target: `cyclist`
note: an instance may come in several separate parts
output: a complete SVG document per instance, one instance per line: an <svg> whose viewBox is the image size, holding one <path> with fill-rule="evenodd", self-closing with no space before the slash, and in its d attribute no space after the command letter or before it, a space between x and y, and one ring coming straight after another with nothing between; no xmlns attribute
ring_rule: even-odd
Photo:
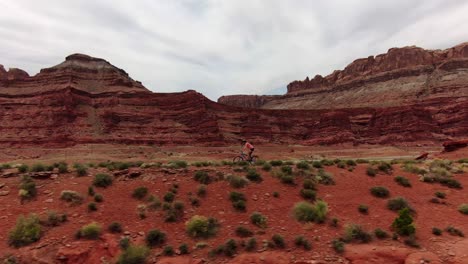
<svg viewBox="0 0 468 264"><path fill-rule="evenodd" d="M248 153L249 161L253 160L252 159L252 154L254 151L254 146L246 140L244 139L241 140L242 144L242 150L244 153Z"/></svg>

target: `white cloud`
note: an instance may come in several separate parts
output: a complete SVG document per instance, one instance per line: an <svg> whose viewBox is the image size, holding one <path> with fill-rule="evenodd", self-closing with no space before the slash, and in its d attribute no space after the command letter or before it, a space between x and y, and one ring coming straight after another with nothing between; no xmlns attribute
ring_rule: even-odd
<svg viewBox="0 0 468 264"><path fill-rule="evenodd" d="M7 67L19 67L34 75L42 68L58 64L69 54L78 52L105 59L125 70L135 79L142 81L147 88L159 92L169 92L196 89L214 100L224 94L263 94L285 86L291 81L319 74L326 75L358 58L381 53L394 46L418 45L427 48L447 48L467 40L468 24L468 2L455 0L448 1L438 0L391 1L357 0L342 1L272 0L142 0L138 1L110 0L99 1L83 0L52 0L46 1L24 0L0 0L0 62Z"/></svg>

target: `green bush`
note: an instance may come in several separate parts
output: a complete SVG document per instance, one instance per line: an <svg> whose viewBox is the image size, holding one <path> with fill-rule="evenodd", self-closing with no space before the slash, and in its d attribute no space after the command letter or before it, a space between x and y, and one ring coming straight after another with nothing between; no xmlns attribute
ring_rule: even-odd
<svg viewBox="0 0 468 264"><path fill-rule="evenodd" d="M141 186L136 188L135 188L132 194L132 197L138 199L138 200L142 200L148 193L148 188L146 187Z"/></svg>
<svg viewBox="0 0 468 264"><path fill-rule="evenodd" d="M120 255L118 259L117 264L137 264L146 263L146 260L150 253L150 250L145 246L137 246L131 245L126 248Z"/></svg>
<svg viewBox="0 0 468 264"><path fill-rule="evenodd" d="M377 170L371 166L369 166L368 168L367 166L366 173L367 175L373 177L377 175Z"/></svg>
<svg viewBox="0 0 468 264"><path fill-rule="evenodd" d="M375 186L377 187L372 187L370 190L371 194L376 197L383 198L387 198L390 194L387 188L386 188L382 186Z"/></svg>
<svg viewBox="0 0 468 264"><path fill-rule="evenodd" d="M297 236L294 240L294 244L298 247L302 247L306 250L310 250L312 248L310 243L305 237L301 235L302 236Z"/></svg>
<svg viewBox="0 0 468 264"><path fill-rule="evenodd" d="M323 166L322 167L322 162L318 161L313 161L312 164L313 167L316 168L322 168Z"/></svg>
<svg viewBox="0 0 468 264"><path fill-rule="evenodd" d="M208 218L204 216L196 215L186 222L185 227L186 231L188 235L194 238L207 238L215 235L217 231L218 227L218 223L216 219L212 218Z"/></svg>
<svg viewBox="0 0 468 264"><path fill-rule="evenodd" d="M245 187L248 183L248 182L245 178L234 175L235 176L232 176L228 179L229 181L230 186L234 188L241 188Z"/></svg>
<svg viewBox="0 0 468 264"><path fill-rule="evenodd" d="M358 241L362 243L367 243L371 241L372 239L372 235L367 232L359 225L355 224L350 224L345 227L345 233L343 238L345 242Z"/></svg>
<svg viewBox="0 0 468 264"><path fill-rule="evenodd" d="M147 246L152 247L159 246L165 243L166 241L166 234L163 232L157 229L155 229L149 231L146 236L145 239Z"/></svg>
<svg viewBox="0 0 468 264"><path fill-rule="evenodd" d="M314 201L316 198L316 192L314 190L308 189L301 189L300 191L300 195L305 199L307 200Z"/></svg>
<svg viewBox="0 0 468 264"><path fill-rule="evenodd" d="M272 237L272 240L277 248L285 248L286 244L283 237L282 236L278 234L274 234Z"/></svg>
<svg viewBox="0 0 468 264"><path fill-rule="evenodd" d="M281 165L281 172L282 172L287 175L292 175L293 169L292 171L292 167L287 165L283 165L282 167Z"/></svg>
<svg viewBox="0 0 468 264"><path fill-rule="evenodd" d="M245 238L245 237L249 237L253 236L254 233L249 229L243 226L238 226L235 230L235 232L237 236Z"/></svg>
<svg viewBox="0 0 468 264"><path fill-rule="evenodd" d="M301 161L296 164L296 168L304 170L306 170L310 169L310 166L307 161Z"/></svg>
<svg viewBox="0 0 468 264"><path fill-rule="evenodd" d="M342 241L338 239L334 239L333 241L332 239L332 246L335 251L336 252L340 254L344 252L345 248L345 243Z"/></svg>
<svg viewBox="0 0 468 264"><path fill-rule="evenodd" d="M270 164L273 166L278 167L276 166L281 166L283 163L283 161L279 160L272 160L271 162L270 160Z"/></svg>
<svg viewBox="0 0 468 264"><path fill-rule="evenodd" d="M406 200L402 197L396 197L389 200L388 200L387 204L387 208L393 211L398 211L402 209L407 208L411 210L411 208Z"/></svg>
<svg viewBox="0 0 468 264"><path fill-rule="evenodd" d="M37 196L37 192L36 185L34 181L31 177L25 175L21 177L21 180L19 188L20 188L20 195L22 199L31 199Z"/></svg>
<svg viewBox="0 0 468 264"><path fill-rule="evenodd" d="M63 162L59 163L57 167L59 171L59 173L67 173L68 171L68 167L67 163Z"/></svg>
<svg viewBox="0 0 468 264"><path fill-rule="evenodd" d="M255 169L251 168L249 169L248 170L246 176L247 179L253 182L258 182L256 183L263 181L263 178L261 176Z"/></svg>
<svg viewBox="0 0 468 264"><path fill-rule="evenodd" d="M212 178L209 176L208 172L204 171L196 171L194 176L194 180L202 184L208 184L212 182Z"/></svg>
<svg viewBox="0 0 468 264"><path fill-rule="evenodd" d="M445 230L447 232L451 235L455 236L464 237L464 233L460 230L452 226L448 226Z"/></svg>
<svg viewBox="0 0 468 264"><path fill-rule="evenodd" d="M225 255L229 257L233 257L237 252L237 244L235 240L231 239L230 239L224 244L223 249L223 251Z"/></svg>
<svg viewBox="0 0 468 264"><path fill-rule="evenodd" d="M278 192L275 191L275 193L274 191L272 195L274 196L272 197L279 198L279 196L280 196Z"/></svg>
<svg viewBox="0 0 468 264"><path fill-rule="evenodd" d="M462 204L458 207L458 211L463 214L468 215L468 204Z"/></svg>
<svg viewBox="0 0 468 264"><path fill-rule="evenodd" d="M332 174L324 171L323 169L319 169L318 173L316 177L317 181L321 184L328 185L334 185L335 183L334 179Z"/></svg>
<svg viewBox="0 0 468 264"><path fill-rule="evenodd" d="M53 211L48 211L47 214L47 219L44 224L44 225L49 226L57 226L61 224L62 223L67 221L67 215L65 214L58 214L57 212Z"/></svg>
<svg viewBox="0 0 468 264"><path fill-rule="evenodd" d="M432 229L432 234L436 235L437 236L443 235L442 234L442 230L438 228L434 227Z"/></svg>
<svg viewBox="0 0 468 264"><path fill-rule="evenodd" d="M88 211L97 211L98 209L96 203L92 202L88 204Z"/></svg>
<svg viewBox="0 0 468 264"><path fill-rule="evenodd" d="M363 159L358 159L357 158L356 163L360 164L369 163L369 160Z"/></svg>
<svg viewBox="0 0 468 264"><path fill-rule="evenodd" d="M266 228L267 226L267 218L260 213L258 212L253 212L250 217L251 223L261 228Z"/></svg>
<svg viewBox="0 0 468 264"><path fill-rule="evenodd" d="M121 233L123 230L121 224L118 222L111 222L113 223L109 224L108 228L109 232L114 233Z"/></svg>
<svg viewBox="0 0 468 264"><path fill-rule="evenodd" d="M313 204L306 202L300 202L296 203L293 209L293 215L296 220L302 222L314 222L321 223L325 221L328 210L328 206L326 202L319 200Z"/></svg>
<svg viewBox="0 0 468 264"><path fill-rule="evenodd" d="M94 201L99 203L103 202L103 196L100 194L95 194L94 199Z"/></svg>
<svg viewBox="0 0 468 264"><path fill-rule="evenodd" d="M169 203L173 201L175 197L175 194L172 192L167 192L164 196L164 198L163 196L164 201Z"/></svg>
<svg viewBox="0 0 468 264"><path fill-rule="evenodd" d="M178 160L173 161L169 162L169 166L172 168L178 169L183 168L187 168L188 165L186 161Z"/></svg>
<svg viewBox="0 0 468 264"><path fill-rule="evenodd" d="M21 173L26 173L29 169L28 165L24 164L20 165L18 168L18 172Z"/></svg>
<svg viewBox="0 0 468 264"><path fill-rule="evenodd" d="M374 230L374 233L376 237L380 239L384 239L389 237L388 233L383 230L379 228L378 228Z"/></svg>
<svg viewBox="0 0 468 264"><path fill-rule="evenodd" d="M396 232L400 235L408 236L414 234L415 232L415 228L413 222L413 220L410 214L410 210L407 208L403 208L403 209L399 211L399 215L394 221L392 224L392 228L394 228Z"/></svg>
<svg viewBox="0 0 468 264"><path fill-rule="evenodd" d="M119 242L119 247L124 250L128 248L130 245L130 238L126 236L122 238L121 238Z"/></svg>
<svg viewBox="0 0 468 264"><path fill-rule="evenodd" d="M201 197L205 197L206 195L206 185L202 184L198 186L197 191L197 196Z"/></svg>
<svg viewBox="0 0 468 264"><path fill-rule="evenodd" d="M189 246L185 243L181 244L179 247L179 251L181 255L184 255L189 254Z"/></svg>
<svg viewBox="0 0 468 264"><path fill-rule="evenodd" d="M358 211L363 214L368 214L368 206L363 204L360 204L358 207Z"/></svg>
<svg viewBox="0 0 468 264"><path fill-rule="evenodd" d="M433 194L438 198L443 199L447 198L446 197L446 194L444 192L438 191Z"/></svg>
<svg viewBox="0 0 468 264"><path fill-rule="evenodd" d="M95 195L95 191L93 187L91 186L89 186L88 189L88 195L90 196L94 196Z"/></svg>
<svg viewBox="0 0 468 264"><path fill-rule="evenodd" d="M111 185L112 185L113 180L111 176L107 174L99 173L100 174L96 174L94 179L93 181L93 185L97 187L101 187L105 188Z"/></svg>
<svg viewBox="0 0 468 264"><path fill-rule="evenodd" d="M82 195L77 192L69 190L65 190L61 192L60 199L62 200L76 205L77 204L81 204L84 198L83 199Z"/></svg>
<svg viewBox="0 0 468 264"><path fill-rule="evenodd" d="M272 167L270 163L265 163L264 165L263 163L262 170L266 171L270 171Z"/></svg>
<svg viewBox="0 0 468 264"><path fill-rule="evenodd" d="M21 214L17 219L15 227L9 232L8 245L15 247L20 247L28 245L37 241L41 238L42 231L39 219L36 215L32 214L26 217Z"/></svg>
<svg viewBox="0 0 468 264"><path fill-rule="evenodd" d="M255 250L257 246L257 242L255 238L254 239L253 237L248 240L247 241L245 249L250 252Z"/></svg>
<svg viewBox="0 0 468 264"><path fill-rule="evenodd" d="M163 255L166 256L173 256L175 252L174 253L173 247L168 245L169 246L165 246L163 250Z"/></svg>
<svg viewBox="0 0 468 264"><path fill-rule="evenodd" d="M411 187L411 185L410 181L406 178L402 176L397 176L394 178L395 182L396 182L400 185L404 187Z"/></svg>
<svg viewBox="0 0 468 264"><path fill-rule="evenodd" d="M303 188L305 189L314 190L316 189L315 182L313 180L309 179L304 179L303 184Z"/></svg>
<svg viewBox="0 0 468 264"><path fill-rule="evenodd" d="M333 160L325 159L324 159L320 161L323 166L333 166L335 164Z"/></svg>
<svg viewBox="0 0 468 264"><path fill-rule="evenodd" d="M78 235L79 238L92 239L98 239L100 235L101 231L101 226L94 222L84 226L79 230Z"/></svg>
<svg viewBox="0 0 468 264"><path fill-rule="evenodd" d="M345 161L341 161L336 164L338 168L344 169L345 167L346 169L346 165Z"/></svg>
<svg viewBox="0 0 468 264"><path fill-rule="evenodd" d="M357 165L355 161L353 160L346 160L347 167L348 166L356 166Z"/></svg>
<svg viewBox="0 0 468 264"><path fill-rule="evenodd" d="M378 170L379 170L387 174L391 174L393 169L391 164L390 164L386 162L380 162L380 164L378 166Z"/></svg>
<svg viewBox="0 0 468 264"><path fill-rule="evenodd" d="M282 173L281 175L280 173L280 181L284 184L294 185L295 184L294 177L294 176Z"/></svg>
<svg viewBox="0 0 468 264"><path fill-rule="evenodd" d="M75 163L73 167L76 169L77 176L81 177L82 176L86 176L88 174L87 167L84 165L77 163Z"/></svg>
<svg viewBox="0 0 468 264"><path fill-rule="evenodd" d="M33 172L42 172L46 170L46 166L44 164L40 163L37 163L32 165L30 171Z"/></svg>

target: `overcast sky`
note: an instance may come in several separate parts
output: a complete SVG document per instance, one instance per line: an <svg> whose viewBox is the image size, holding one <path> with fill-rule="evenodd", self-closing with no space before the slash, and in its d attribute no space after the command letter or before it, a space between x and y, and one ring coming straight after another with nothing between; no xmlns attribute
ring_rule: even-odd
<svg viewBox="0 0 468 264"><path fill-rule="evenodd" d="M21 68L33 75L41 69L58 64L69 54L80 53L103 58L128 72L132 78L141 81L148 89L159 92L169 92L196 89L215 101L220 95L233 94L260 94L283 93L288 82L317 74L326 75L337 69L341 69L355 59L386 52L389 48L413 45L431 49L448 48L468 40L468 0L393 0L389 1L363 0L322 1L318 0L132 0L0 0L0 62L5 68L14 67Z"/></svg>

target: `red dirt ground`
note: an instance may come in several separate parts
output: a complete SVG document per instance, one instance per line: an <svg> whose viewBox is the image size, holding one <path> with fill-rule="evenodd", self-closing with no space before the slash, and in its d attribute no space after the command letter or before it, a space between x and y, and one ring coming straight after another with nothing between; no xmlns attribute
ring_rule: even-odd
<svg viewBox="0 0 468 264"><path fill-rule="evenodd" d="M76 240L73 235L83 225L96 221L106 228L112 221L118 221L131 235L133 243L142 244L145 237L138 232L146 233L152 229L159 229L167 233L167 245L171 245L176 249L182 243L187 243L192 247L198 242L203 241L208 244L208 248L192 250L190 257L163 258L158 255L163 248L154 248L149 259L149 263L197 263L201 260L211 263L421 263L421 259L433 259L432 263L437 263L437 257L444 263L468 263L468 243L466 239L449 235L445 232L439 238L431 234L432 227L444 228L451 225L468 234L468 217L456 211L459 205L468 202L468 172L465 166L465 173L453 175L465 188L461 190L447 188L439 184L430 184L419 181L419 176L404 171L396 163L392 175L380 174L375 177L366 176L367 164L358 164L352 172L332 166L324 169L333 174L337 185L318 185L317 197L327 202L329 207L328 219L339 218L339 227L333 227L328 224L302 224L293 219L291 210L295 203L303 200L299 194L302 184L302 178L297 176L296 187L283 184L269 172L257 168L265 181L258 183L250 183L246 188L238 189L231 188L227 181L218 181L208 185L206 198L200 198L201 207L192 207L188 199L188 192L195 193L198 183L192 179L196 170L207 169L213 176L217 172L244 176L245 172L234 172L232 166L215 166L199 168L190 165L187 170L170 174L159 168L144 169L141 177L125 181L117 179L109 188L95 188L104 198L104 203L98 203L98 212L87 212L87 204L93 200L86 194L95 173L108 172L106 168L89 169L89 176L76 177L74 173L61 174L57 179L35 180L38 187L38 198L21 205L17 196L19 177L0 179L5 185L1 190L10 190L10 195L0 197L0 242L0 257L10 254L17 256L26 263L31 261L39 263L100 263L104 260L113 262L118 254L117 242L121 236L105 233L99 241ZM354 223L362 225L368 232L380 227L391 234L390 227L397 214L385 208L387 199L375 198L368 192L372 186L386 186L390 191L391 197L404 196L416 211L415 221L417 232L417 240L422 248L416 249L405 246L402 241L374 239L369 245L346 244L345 255L336 254L329 244L331 240L342 235L346 224ZM268 229L255 235L259 245L274 234L281 234L287 243L286 250L271 250L261 253L246 253L242 249L234 259L223 257L209 258L207 252L231 238L239 240L234 231L237 226L242 224L255 231L261 230L250 223L249 216L253 211L259 211L268 218ZM26 247L15 249L8 246L8 232L14 225L18 215L32 213L43 216L50 210L68 214L69 221L60 226L48 229L40 241ZM136 187L147 186L151 193L161 199L174 182L180 186L176 198L185 204L184 219L176 223L164 223L164 211L147 212L147 219L140 219L137 213L137 205L145 203L130 197ZM221 226L216 236L206 240L195 240L188 237L184 230L184 222L194 215L213 216L219 220ZM74 190L84 195L86 200L80 206L70 206L59 199L61 190ZM228 199L229 192L234 190L245 193L247 200L247 212L236 212ZM312 244L312 251L295 248L293 241L297 235L304 235ZM437 190L447 193L446 204L436 204L428 202ZM393 179L398 174L410 179L412 187L408 189L395 183ZM464 150L444 156L454 159L468 156L468 152ZM362 215L356 208L361 204L369 205L369 215ZM206 151L199 156L210 156L210 160L219 159L220 154ZM67 255L70 260L62 262L56 258L62 254ZM305 154L296 150L292 154L299 158ZM59 158L43 156L42 160L51 161ZM180 152L175 152L178 159L184 159ZM272 196L275 191L280 193L279 199ZM367 156L356 151L358 157ZM401 156L400 152L388 157ZM73 160L67 159L70 165Z"/></svg>

